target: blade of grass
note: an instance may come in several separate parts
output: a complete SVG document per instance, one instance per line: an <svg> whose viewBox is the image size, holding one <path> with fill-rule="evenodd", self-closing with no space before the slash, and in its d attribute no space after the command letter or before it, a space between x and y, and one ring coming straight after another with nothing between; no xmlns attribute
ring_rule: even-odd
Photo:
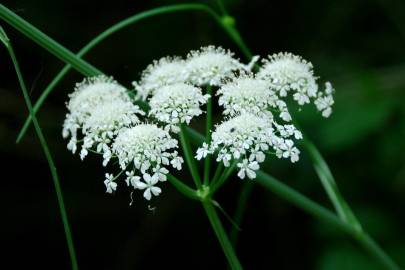
<svg viewBox="0 0 405 270"><path fill-rule="evenodd" d="M343 221L330 211L311 200L273 177L261 171L258 171L256 181L263 186L282 198L313 216L325 221L348 234L352 237L374 258L386 269L395 270L400 270L400 268L379 246L370 236L363 231L358 230L350 224Z"/></svg>
<svg viewBox="0 0 405 270"><path fill-rule="evenodd" d="M12 60L25 101L30 114L32 115L33 122L35 129L49 166L51 173L57 197L59 209L61 216L69 252L71 262L71 266L73 270L77 270L78 266L75 251L71 232L69 224L66 210L65 206L62 192L56 167L44 136L38 121L33 113L33 109L23 77L16 57L11 43L3 29L0 26L0 38L6 47Z"/></svg>
<svg viewBox="0 0 405 270"><path fill-rule="evenodd" d="M347 203L344 199L340 192L333 176L327 164L318 150L310 140L306 139L301 142L306 149L311 159L316 172L324 188L336 210L340 218L344 221L352 225L356 229L360 231L362 230L361 225L355 216Z"/></svg>

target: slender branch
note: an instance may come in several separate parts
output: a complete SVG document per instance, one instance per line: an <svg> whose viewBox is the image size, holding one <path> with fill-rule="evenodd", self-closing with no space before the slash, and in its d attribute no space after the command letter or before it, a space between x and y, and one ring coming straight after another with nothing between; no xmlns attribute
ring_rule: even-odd
<svg viewBox="0 0 405 270"><path fill-rule="evenodd" d="M212 203L211 199L206 198L208 199L203 201L203 206L208 218L215 233L225 255L232 270L239 270L243 269L228 238L220 220Z"/></svg>
<svg viewBox="0 0 405 270"><path fill-rule="evenodd" d="M237 162L236 160L234 161L233 161L231 165L224 170L222 174L217 181L212 181L210 187L211 194L214 194L215 191L221 187L230 176L233 172L236 166Z"/></svg>
<svg viewBox="0 0 405 270"><path fill-rule="evenodd" d="M213 111L212 106L213 108L212 99L213 99L212 94L212 86L208 85L206 88L207 92L210 96L210 97L207 102L206 123L206 138L205 143L209 144L211 140L211 131L213 124L212 117L213 119ZM204 185L208 185L210 177L211 155L207 155L204 161Z"/></svg>
<svg viewBox="0 0 405 270"><path fill-rule="evenodd" d="M330 211L311 200L273 177L263 172L258 171L256 181L263 186L287 201L315 217L323 220L345 232L358 241L359 244L386 269L395 270L400 270L399 266L385 253L371 237L364 232L358 230L350 224L343 221Z"/></svg>
<svg viewBox="0 0 405 270"><path fill-rule="evenodd" d="M5 45L9 53L13 63L24 98L26 105L33 120L34 127L41 145L49 166L53 181L58 203L60 213L62 220L65 235L66 239L71 262L71 266L73 270L77 270L78 266L71 232L69 224L66 210L65 206L62 192L56 167L44 136L38 121L35 115L34 116L32 105L28 93L20 68L11 43L7 37L3 29L0 26L0 39Z"/></svg>
<svg viewBox="0 0 405 270"><path fill-rule="evenodd" d="M239 194L235 212L233 219L234 222L240 227L241 227L243 217L247 208L248 202L249 199L254 187L254 185L253 181L246 181L241 185L241 190ZM237 243L240 230L238 227L233 226L230 232L230 238L232 245L236 248Z"/></svg>
<svg viewBox="0 0 405 270"><path fill-rule="evenodd" d="M167 177L169 182L178 190L184 195L189 198L195 200L200 200L200 198L197 194L197 192L172 175L168 173Z"/></svg>
<svg viewBox="0 0 405 270"><path fill-rule="evenodd" d="M186 161L192 177L195 183L197 188L200 189L202 185L201 183L201 179L198 172L197 166L192 149L185 130L185 126L181 124L180 129L181 127L180 136L180 140L183 150Z"/></svg>

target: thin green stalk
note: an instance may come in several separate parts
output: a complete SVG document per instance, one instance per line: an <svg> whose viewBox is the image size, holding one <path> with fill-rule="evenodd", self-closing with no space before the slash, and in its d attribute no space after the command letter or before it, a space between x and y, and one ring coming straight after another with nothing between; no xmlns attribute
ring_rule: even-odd
<svg viewBox="0 0 405 270"><path fill-rule="evenodd" d="M363 231L358 230L350 224L343 221L330 211L311 200L273 177L263 172L258 171L256 181L263 186L282 198L315 217L325 221L348 234L356 240L357 240L360 245L386 269L395 270L400 270L399 266L384 252L372 238Z"/></svg>
<svg viewBox="0 0 405 270"><path fill-rule="evenodd" d="M112 26L97 36L86 45L77 53L77 57L81 58L104 40L121 30L145 19L164 14L186 11L198 11L205 12L209 15L214 18L216 22L220 22L219 16L211 9L205 5L194 3L186 4L179 4L164 6L141 12L125 19ZM67 64L53 79L43 92L34 106L35 115L39 110L46 99L56 86L65 76L71 69L73 65ZM31 122L31 116L28 116L24 124L17 137L16 143L19 143L25 134Z"/></svg>
<svg viewBox="0 0 405 270"><path fill-rule="evenodd" d="M316 147L307 139L302 140L302 144L306 149L311 159L316 172L324 188L336 210L340 218L344 221L350 224L355 228L360 231L362 230L361 224L357 219L353 213L351 209L343 197L340 192L333 176L328 166L320 153Z"/></svg>
<svg viewBox="0 0 405 270"><path fill-rule="evenodd" d="M189 198L195 200L200 200L200 198L197 194L197 192L172 175L168 173L167 177L169 182L178 190L184 195Z"/></svg>
<svg viewBox="0 0 405 270"><path fill-rule="evenodd" d="M180 129L181 129L180 134L180 140L183 150L185 159L189 169L194 182L197 188L200 189L202 185L201 183L201 179L198 172L196 161L194 157L192 149L185 130L185 126L181 124Z"/></svg>
<svg viewBox="0 0 405 270"><path fill-rule="evenodd" d="M212 88L209 84L206 88L207 92L210 96L210 97L207 102L206 129L206 143L209 144L211 140L211 131L213 124L212 117L213 119L213 111L212 106L213 108L212 99L213 99L212 94ZM204 185L209 185L210 173L211 159L212 155L209 155L205 158L204 163Z"/></svg>
<svg viewBox="0 0 405 270"><path fill-rule="evenodd" d="M218 181L219 177L220 177L224 167L223 162L219 162L217 166L217 168L215 172L211 182L214 183L217 181Z"/></svg>
<svg viewBox="0 0 405 270"><path fill-rule="evenodd" d="M230 242L226 233L218 216L210 198L203 201L203 206L208 218L215 233L225 255L232 270L239 270L243 269L240 263Z"/></svg>
<svg viewBox="0 0 405 270"><path fill-rule="evenodd" d="M210 186L210 190L211 194L214 194L215 191L221 187L230 176L233 172L236 166L237 162L238 161L233 161L231 165L224 170L224 171L217 181L212 181Z"/></svg>
<svg viewBox="0 0 405 270"><path fill-rule="evenodd" d="M69 63L76 69L83 74L87 76L92 76L101 74L102 72L95 67L88 63L82 60L70 51L64 47L35 27L1 4L0 5L0 17L8 23L28 37L35 41L39 45L47 50L64 62Z"/></svg>
<svg viewBox="0 0 405 270"><path fill-rule="evenodd" d="M40 126L38 121L33 113L33 109L23 77L16 57L12 46L3 29L0 26L0 38L6 47L9 53L12 60L25 101L30 114L32 115L33 123L38 137L46 158L50 169L56 193L59 209L61 216L68 248L69 254L70 254L71 266L73 270L77 270L78 266L75 251L71 232L65 207L64 202L63 196L55 164L45 138L43 134Z"/></svg>
<svg viewBox="0 0 405 270"><path fill-rule="evenodd" d="M248 202L249 199L254 187L254 185L253 181L246 181L241 185L241 190L238 197L235 213L233 219L234 222L240 227L241 227L243 217L247 208ZM235 249L238 241L238 240L240 229L236 228L238 227L233 226L230 233L230 238L232 245L233 245Z"/></svg>

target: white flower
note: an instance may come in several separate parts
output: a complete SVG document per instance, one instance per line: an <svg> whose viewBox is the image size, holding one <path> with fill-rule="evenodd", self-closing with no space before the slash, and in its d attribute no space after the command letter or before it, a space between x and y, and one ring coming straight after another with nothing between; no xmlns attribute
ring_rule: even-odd
<svg viewBox="0 0 405 270"><path fill-rule="evenodd" d="M273 114L269 110L277 110L280 112L279 116L284 120L290 121L291 119L286 105L284 101L280 100L276 93L271 88L271 84L268 80L256 78L252 75L242 75L225 84L217 91L217 95L219 95L219 105L223 106L224 108L223 114L233 116L237 114L246 112L268 117L273 118Z"/></svg>
<svg viewBox="0 0 405 270"><path fill-rule="evenodd" d="M187 57L184 74L188 81L198 86L205 85L220 86L223 79L234 77L235 72L246 72L247 67L242 64L238 60L233 57L233 53L227 51L220 47L208 46L207 47L203 47L199 50L190 52Z"/></svg>
<svg viewBox="0 0 405 270"><path fill-rule="evenodd" d="M203 147L198 148L196 154L195 158L198 160L202 160L201 159L206 157L210 152L208 148L209 147L207 143L205 141L202 146Z"/></svg>
<svg viewBox="0 0 405 270"><path fill-rule="evenodd" d="M71 138L68 144L68 149L74 153L78 147L76 145L78 140L77 138L78 132L83 126L86 121L91 115L92 111L106 102L113 100L122 100L130 102L130 99L125 88L120 85L111 78L102 75L102 76L93 77L84 79L81 83L76 84L74 92L69 95L69 101L67 104L68 112L64 121L62 134L64 138L71 137ZM83 157L87 154L84 150L81 156Z"/></svg>
<svg viewBox="0 0 405 270"><path fill-rule="evenodd" d="M259 164L265 160L265 154L270 148L274 149L279 158L286 158L290 157L292 162L298 161L299 150L290 145L291 139L286 145L279 130L282 130L284 138L292 136L299 137L298 131L291 125L282 126L275 123L271 118L258 116L250 113L243 113L220 123L222 124L216 126L215 130L212 134L212 141L209 146L205 145L198 149L196 158L203 157L203 153L211 154L214 153L217 155L216 162L223 162L225 166L229 166L232 159L238 161L237 165L240 169L238 176L243 179L246 175L251 179L255 178L254 170L258 170Z"/></svg>
<svg viewBox="0 0 405 270"><path fill-rule="evenodd" d="M317 98L314 102L318 110L322 112L322 116L326 118L330 116L332 112L332 106L334 103L333 95L334 90L330 82L326 82L325 84L325 88L324 92L319 92Z"/></svg>
<svg viewBox="0 0 405 270"><path fill-rule="evenodd" d="M158 196L161 192L161 190L159 187L153 186L158 183L159 179L160 178L156 175L152 175L152 176L148 174L144 174L143 177L145 183L140 181L140 182L137 183L137 188L142 190L145 189L143 196L144 196L146 200L150 200L152 196L152 193L154 196Z"/></svg>
<svg viewBox="0 0 405 270"><path fill-rule="evenodd" d="M151 111L148 113L160 121L166 124L167 129L177 133L180 130L178 126L182 123L189 124L192 118L198 116L203 113L200 106L206 103L210 95L203 95L201 89L194 86L182 83L176 83L159 88L150 100Z"/></svg>
<svg viewBox="0 0 405 270"><path fill-rule="evenodd" d="M184 72L184 61L176 57L172 58L168 56L157 61L155 61L146 68L143 72L142 77L139 83L135 82L132 83L135 88L137 92L137 97L145 100L149 95L153 95L155 91L163 86L168 85L175 83L184 82L185 80L183 72Z"/></svg>
<svg viewBox="0 0 405 270"><path fill-rule="evenodd" d="M318 88L315 77L314 76L312 64L303 59L299 56L288 53L277 53L279 54L274 54L268 57L268 59L263 60L263 66L258 73L258 78L268 79L271 83L273 88L278 92L281 97L287 96L287 92L294 91L294 99L301 105L309 102L309 98L315 98L317 94Z"/></svg>
<svg viewBox="0 0 405 270"><path fill-rule="evenodd" d="M104 182L105 185L107 190L105 191L108 193L114 193L112 192L116 191L117 185L118 184L113 181L114 180L114 176L111 174L107 174L109 173L105 174L106 180Z"/></svg>
<svg viewBox="0 0 405 270"><path fill-rule="evenodd" d="M119 131L124 127L128 127L139 123L138 115L142 115L145 113L130 101L119 99L113 100L107 101L90 111L90 115L83 124L82 133L84 136L84 141L82 148L81 157L83 159L87 152L93 145L97 145L95 152L102 153L104 158L103 164L105 167L112 155L110 145L112 141Z"/></svg>
<svg viewBox="0 0 405 270"><path fill-rule="evenodd" d="M241 162L243 163L238 163L237 165L240 169L238 173L238 177L242 179L246 178L245 177L246 174L249 179L253 179L256 178L256 174L255 171L259 169L259 165L257 161L250 162L246 159L245 159Z"/></svg>
<svg viewBox="0 0 405 270"><path fill-rule="evenodd" d="M126 173L127 177L125 181L126 181L127 186L131 185L132 186L135 188L137 188L137 186L140 181L141 177L137 176L134 175L134 171L130 171L130 172L127 171Z"/></svg>
<svg viewBox="0 0 405 270"><path fill-rule="evenodd" d="M166 166L171 164L172 167L180 170L183 160L174 149L177 148L178 143L177 140L173 139L167 131L153 124L139 124L132 127L121 129L114 141L112 148L112 152L118 159L119 164L122 170L126 170L126 179L127 185L131 184L135 189L145 189L144 196L149 200L151 197L150 192L156 196L160 193L161 189L156 187L152 188L158 181L165 181L169 171ZM145 183L141 182L140 177L142 174Z"/></svg>
<svg viewBox="0 0 405 270"><path fill-rule="evenodd" d="M284 152L282 152L282 157L285 158L290 158L293 163L299 160L299 156L300 152L295 146L294 148L294 142L291 140L285 140L283 144L280 145L280 150Z"/></svg>

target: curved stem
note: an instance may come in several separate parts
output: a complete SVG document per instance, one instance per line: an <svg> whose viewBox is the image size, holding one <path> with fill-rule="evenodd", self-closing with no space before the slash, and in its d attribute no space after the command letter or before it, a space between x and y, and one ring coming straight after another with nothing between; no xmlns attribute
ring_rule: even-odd
<svg viewBox="0 0 405 270"><path fill-rule="evenodd" d="M203 201L203 206L212 227L226 257L230 266L234 270L239 270L243 269L238 259L226 233L219 218L213 205L211 199L207 198L207 199Z"/></svg>
<svg viewBox="0 0 405 270"><path fill-rule="evenodd" d="M212 122L213 113L212 108L213 107L212 100L213 99L212 94L212 88L209 84L206 89L207 94L211 95L207 102L206 123L206 138L205 143L209 144L211 140L211 131L213 123ZM204 161L204 185L208 185L210 176L211 156L212 155L207 155Z"/></svg>
<svg viewBox="0 0 405 270"><path fill-rule="evenodd" d="M263 186L282 198L313 216L323 220L345 232L355 239L372 257L376 258L379 263L386 269L395 270L400 270L399 266L385 253L371 237L364 232L358 230L350 224L343 221L330 211L311 200L273 177L263 172L258 171L256 181Z"/></svg>
<svg viewBox="0 0 405 270"><path fill-rule="evenodd" d="M184 11L188 11L192 10L205 12L213 18L229 35L239 46L246 56L252 55L243 41L237 33L231 34L230 26L226 25L218 14L206 5L195 3L185 3L160 7L142 12L125 19L109 28L97 36L79 51L76 56L72 58L72 53L65 49L63 55L49 47L61 47L61 46L30 24L0 4L0 17L4 19L18 30L61 59L68 64L57 74L43 92L34 106L35 115L39 110L48 96L56 86L64 77L68 73L72 67L87 76L94 76L102 73L89 64L86 70L77 66L84 62L79 60L82 57L97 45L110 36L122 29L145 19L159 15ZM31 116L28 116L24 124L17 137L16 143L19 143L25 134L31 122ZM37 34L39 33L43 40L48 38L51 42L50 44L41 42ZM76 62L80 64L72 64Z"/></svg>
<svg viewBox="0 0 405 270"><path fill-rule="evenodd" d="M201 179L199 175L197 167L191 147L190 143L187 136L184 125L181 125L180 128L181 130L179 136L180 134L180 140L183 150L186 161L192 177L196 185L197 189L200 189L202 185L201 183Z"/></svg>
<svg viewBox="0 0 405 270"><path fill-rule="evenodd" d="M55 164L53 160L52 155L49 149L45 138L42 132L41 128L37 119L33 112L32 106L25 83L16 57L12 46L5 33L0 26L0 39L5 45L8 51L13 62L20 86L22 90L25 102L30 114L32 116L34 127L43 150L49 166L53 181L58 203L60 213L62 220L65 235L66 239L71 262L71 266L73 270L78 270L78 265L71 232L69 224L68 219L61 188Z"/></svg>

